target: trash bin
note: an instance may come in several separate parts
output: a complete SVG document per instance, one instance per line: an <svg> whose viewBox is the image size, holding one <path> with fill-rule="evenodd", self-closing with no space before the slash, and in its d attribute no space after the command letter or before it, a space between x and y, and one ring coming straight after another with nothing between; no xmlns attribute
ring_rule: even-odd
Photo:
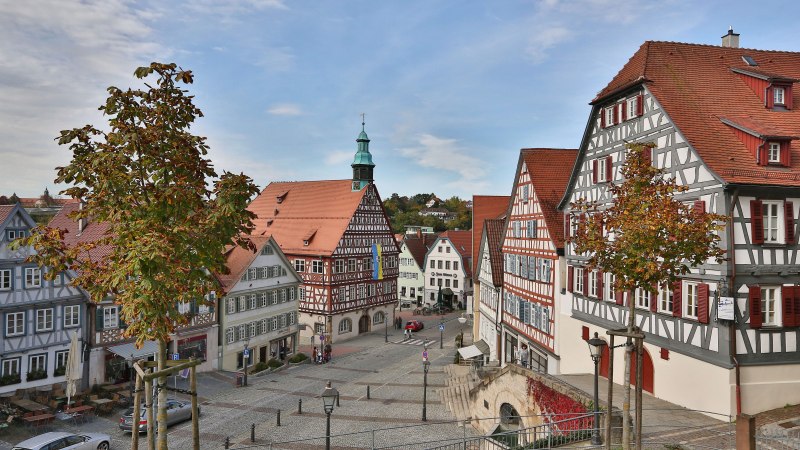
<svg viewBox="0 0 800 450"><path fill-rule="evenodd" d="M243 386L244 378L244 373L242 372L236 372L234 376L234 383L235 387L239 387Z"/></svg>

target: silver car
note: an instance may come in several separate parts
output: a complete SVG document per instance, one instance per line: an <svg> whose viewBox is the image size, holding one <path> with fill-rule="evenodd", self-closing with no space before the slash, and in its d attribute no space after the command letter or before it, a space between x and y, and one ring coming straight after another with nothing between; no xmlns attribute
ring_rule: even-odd
<svg viewBox="0 0 800 450"><path fill-rule="evenodd" d="M12 448L12 450L108 450L110 447L110 438L107 434L93 433L87 433L75 434L67 432L48 432L31 438L21 442Z"/></svg>
<svg viewBox="0 0 800 450"><path fill-rule="evenodd" d="M192 411L191 402L172 399L167 399L167 424L168 426L188 420L192 419ZM133 426L133 408L128 408L124 415L119 419L119 428L125 432L132 432ZM143 406L140 410L139 424L138 426L139 432L143 432L147 430L147 415L146 410ZM154 409L154 418L157 413ZM154 422L154 427L158 426ZM200 410L198 406L198 415Z"/></svg>

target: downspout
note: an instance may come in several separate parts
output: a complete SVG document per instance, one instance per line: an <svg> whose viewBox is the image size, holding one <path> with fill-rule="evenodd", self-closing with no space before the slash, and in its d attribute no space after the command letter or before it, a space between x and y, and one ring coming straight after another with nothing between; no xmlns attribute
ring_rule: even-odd
<svg viewBox="0 0 800 450"><path fill-rule="evenodd" d="M730 280L729 287L729 293L735 289L736 272L736 268L733 215L735 206L738 200L739 194L739 189L735 187L728 210L728 229L729 275ZM735 371L735 390L736 408L737 416L741 414L742 409L741 404L740 367L736 356L737 352L736 341L736 322L734 316L734 320L730 325L730 352ZM736 301L736 296L733 292L734 301Z"/></svg>

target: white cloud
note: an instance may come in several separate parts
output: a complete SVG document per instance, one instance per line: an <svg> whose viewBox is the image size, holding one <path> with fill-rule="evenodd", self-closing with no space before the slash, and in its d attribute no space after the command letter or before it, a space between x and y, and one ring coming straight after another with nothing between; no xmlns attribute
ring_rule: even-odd
<svg viewBox="0 0 800 450"><path fill-rule="evenodd" d="M430 134L422 134L418 139L419 146L400 149L400 153L422 167L430 168L457 173L464 181L473 182L484 177L485 173L482 161L467 154L467 149L459 145L457 140L437 137Z"/></svg>
<svg viewBox="0 0 800 450"><path fill-rule="evenodd" d="M326 165L339 166L353 159L354 153L353 151L334 151L326 155L324 161Z"/></svg>
<svg viewBox="0 0 800 450"><path fill-rule="evenodd" d="M531 38L526 49L526 53L532 62L539 63L545 60L547 56L547 51L553 47L569 39L573 35L567 28L559 27L551 27L537 30Z"/></svg>
<svg viewBox="0 0 800 450"><path fill-rule="evenodd" d="M298 116L304 114L300 106L295 104L275 104L268 108L267 112L272 115L285 116Z"/></svg>

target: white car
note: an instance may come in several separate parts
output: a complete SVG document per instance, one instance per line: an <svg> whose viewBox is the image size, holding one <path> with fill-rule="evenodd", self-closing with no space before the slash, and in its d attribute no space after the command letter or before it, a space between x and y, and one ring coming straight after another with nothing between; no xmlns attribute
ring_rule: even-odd
<svg viewBox="0 0 800 450"><path fill-rule="evenodd" d="M31 438L17 444L11 450L109 450L110 446L110 438L107 434L93 433L87 433L75 434L67 432L48 432Z"/></svg>

